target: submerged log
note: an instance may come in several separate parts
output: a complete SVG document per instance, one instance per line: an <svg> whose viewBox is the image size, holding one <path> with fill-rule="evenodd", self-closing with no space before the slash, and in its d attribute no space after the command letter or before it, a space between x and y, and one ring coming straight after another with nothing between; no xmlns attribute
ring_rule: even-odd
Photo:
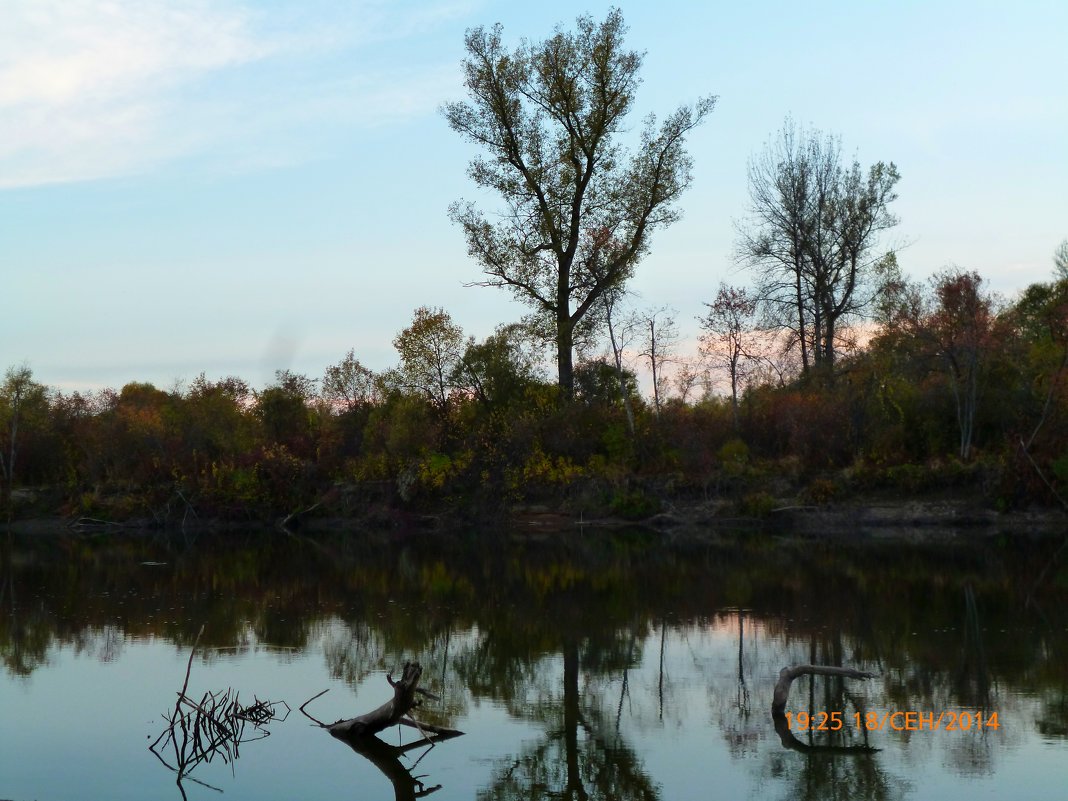
<svg viewBox="0 0 1068 801"><path fill-rule="evenodd" d="M851 668L807 664L784 667L780 672L779 679L773 691L772 713L775 718L784 714L792 682L797 678L803 675L822 675L861 679L869 679L874 678L875 674L869 672L856 670Z"/></svg>

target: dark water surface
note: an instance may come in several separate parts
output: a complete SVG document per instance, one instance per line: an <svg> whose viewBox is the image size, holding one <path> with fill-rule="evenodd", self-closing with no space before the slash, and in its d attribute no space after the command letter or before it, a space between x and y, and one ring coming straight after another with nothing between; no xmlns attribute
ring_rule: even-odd
<svg viewBox="0 0 1068 801"><path fill-rule="evenodd" d="M677 543L638 533L533 538L358 534L306 537L261 531L189 538L123 534L22 537L3 533L0 605L0 799L78 799L412 799L433 789L432 799L889 799L1068 798L1068 559L1055 542L989 541L933 545L872 541L840 543L750 535L718 541ZM236 758L201 764L182 781L149 751L182 684L190 651L201 625L205 630L192 663L189 696L233 688L243 700L286 701L294 713L269 725L270 737L241 744ZM424 665L423 685L441 697L425 703L419 719L461 729L466 735L399 756L363 756L298 714L297 706L327 688L307 709L326 722L367 712L392 696L385 676L408 660ZM843 721L838 732L777 731L770 714L771 692L781 667L804 663L846 665L878 674L874 680L798 679L787 711ZM893 731L891 726L939 718L940 730ZM413 729L389 729L382 737L392 744L419 738ZM968 731L945 731L953 718Z"/></svg>

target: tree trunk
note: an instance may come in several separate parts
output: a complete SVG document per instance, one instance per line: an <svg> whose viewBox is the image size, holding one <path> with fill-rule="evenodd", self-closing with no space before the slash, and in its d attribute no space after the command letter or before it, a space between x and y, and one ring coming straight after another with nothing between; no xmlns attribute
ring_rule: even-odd
<svg viewBox="0 0 1068 801"><path fill-rule="evenodd" d="M634 417L627 388L622 362L623 339L621 335L618 345L612 320L613 304L609 302L607 294L601 296L606 315L606 320L618 379L620 399L626 415L629 434L633 437L635 433Z"/></svg>
<svg viewBox="0 0 1068 801"><path fill-rule="evenodd" d="M558 382L562 400L569 401L573 398L574 392L573 357L573 329L571 321L566 312L566 307L564 312L558 315L557 324L557 340Z"/></svg>
<svg viewBox="0 0 1068 801"><path fill-rule="evenodd" d="M807 373L809 369L809 358L805 320L805 301L802 289L802 265L798 261L794 266L796 306L798 317L798 337L800 345L802 361L802 372Z"/></svg>

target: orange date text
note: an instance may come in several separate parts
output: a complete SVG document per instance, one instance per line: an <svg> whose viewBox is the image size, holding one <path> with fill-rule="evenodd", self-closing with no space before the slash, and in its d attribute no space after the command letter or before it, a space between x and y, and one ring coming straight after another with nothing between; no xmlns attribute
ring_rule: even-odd
<svg viewBox="0 0 1068 801"><path fill-rule="evenodd" d="M795 731L840 731L848 726L858 730L908 732L933 731L964 732L988 729L996 730L1000 727L997 711L970 710L910 711L898 710L847 714L839 711L801 712L785 712L788 729Z"/></svg>

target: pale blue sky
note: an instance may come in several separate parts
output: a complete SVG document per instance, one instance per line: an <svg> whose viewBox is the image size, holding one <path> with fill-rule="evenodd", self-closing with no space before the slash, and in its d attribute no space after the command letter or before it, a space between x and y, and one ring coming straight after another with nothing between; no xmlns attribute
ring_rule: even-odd
<svg viewBox="0 0 1068 801"><path fill-rule="evenodd" d="M39 381L62 387L119 386L134 379L169 387L176 379L236 374L261 387L280 366L318 376L349 349L375 370L394 364L393 337L419 305L444 306L468 332L482 337L524 311L498 290L463 287L481 276L445 211L453 199L479 199L465 172L473 150L448 129L437 107L464 96L460 73L465 28L503 22L506 39L542 38L583 11L602 18L609 6L543 2L373 2L194 0L0 0L0 368L28 361ZM686 336L696 336L694 318L722 281L746 283L732 260L734 223L747 208L746 163L780 127L785 116L841 136L846 153L868 163L893 160L901 172L894 241L911 243L898 259L918 279L951 264L978 270L1005 295L1051 275L1053 250L1068 233L1068 2L813 2L621 3L632 48L647 51L634 128L646 111L664 113L709 92L720 97L716 110L689 141L696 168L681 222L657 235L633 283L643 305L673 305Z"/></svg>

